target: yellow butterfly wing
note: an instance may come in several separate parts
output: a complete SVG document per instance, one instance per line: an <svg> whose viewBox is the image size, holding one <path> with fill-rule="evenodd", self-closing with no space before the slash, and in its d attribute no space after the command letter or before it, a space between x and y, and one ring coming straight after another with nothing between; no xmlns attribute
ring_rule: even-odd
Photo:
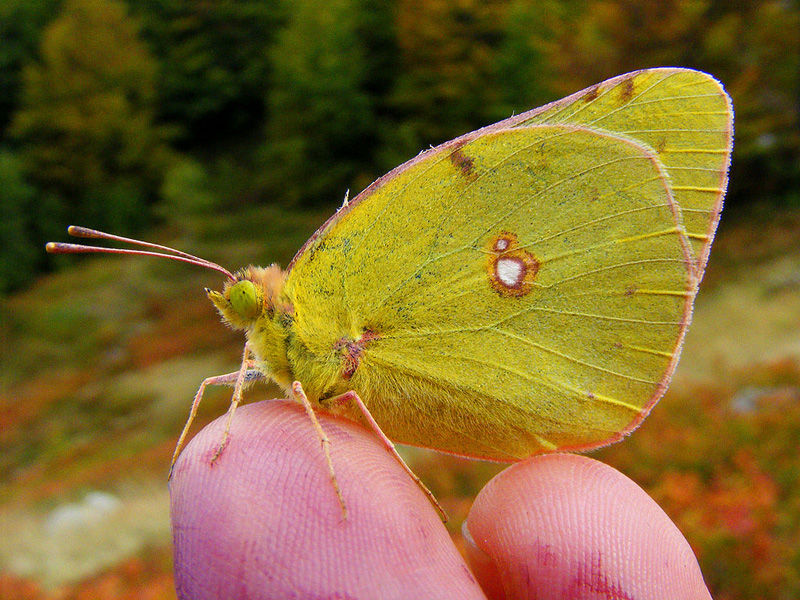
<svg viewBox="0 0 800 600"><path fill-rule="evenodd" d="M687 69L663 68L634 72L608 80L563 99L497 124L502 127L541 124L575 124L608 131L629 137L649 146L655 153L668 173L674 198L681 208L684 223L696 257L698 280L702 276L719 219L726 187L733 140L733 113L731 101L719 82L707 74Z"/></svg>
<svg viewBox="0 0 800 600"><path fill-rule="evenodd" d="M398 441L466 455L511 460L558 448L588 448L612 441L636 425L663 393L676 363L696 287L694 258L664 166L650 147L627 137L575 125L517 125L509 127L492 126L426 152L380 179L330 220L295 258L286 281L285 298L295 307L287 347L293 376L302 382L311 400L322 402L351 389L360 395L388 436Z"/></svg>

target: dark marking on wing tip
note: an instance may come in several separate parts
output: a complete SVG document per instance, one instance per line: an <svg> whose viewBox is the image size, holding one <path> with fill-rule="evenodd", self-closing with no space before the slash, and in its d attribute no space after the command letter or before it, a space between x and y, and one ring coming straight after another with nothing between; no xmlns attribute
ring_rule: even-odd
<svg viewBox="0 0 800 600"><path fill-rule="evenodd" d="M621 349L623 348L623 344L621 342L617 341L615 342L614 342L612 346L616 349Z"/></svg>
<svg viewBox="0 0 800 600"><path fill-rule="evenodd" d="M626 290L624 294L625 296L626 297L632 297L638 291L638 287L634 285L630 285Z"/></svg>
<svg viewBox="0 0 800 600"><path fill-rule="evenodd" d="M465 154L462 149L463 144L458 146L450 153L449 158L452 164L458 169L461 174L469 179L472 179L476 177L474 159Z"/></svg>
<svg viewBox="0 0 800 600"><path fill-rule="evenodd" d="M621 82L620 87L620 100L622 103L626 103L630 101L633 97L635 92L635 87L633 77L630 77Z"/></svg>
<svg viewBox="0 0 800 600"><path fill-rule="evenodd" d="M657 153L660 154L664 153L664 152L666 148L666 138L662 137L660 137L655 143L654 147Z"/></svg>
<svg viewBox="0 0 800 600"><path fill-rule="evenodd" d="M348 380L352 378L359 366L361 357L367 344L372 341L381 337L378 334L366 328L358 339L342 338L334 344L334 350L340 354L342 363L342 375L343 379Z"/></svg>
<svg viewBox="0 0 800 600"><path fill-rule="evenodd" d="M588 88L586 92L581 99L587 103L591 102L597 99L601 88L601 84L596 84Z"/></svg>

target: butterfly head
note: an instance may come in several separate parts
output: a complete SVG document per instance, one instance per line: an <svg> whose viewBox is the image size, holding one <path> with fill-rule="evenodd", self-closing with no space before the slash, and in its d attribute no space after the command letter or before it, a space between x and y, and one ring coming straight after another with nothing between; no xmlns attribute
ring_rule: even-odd
<svg viewBox="0 0 800 600"><path fill-rule="evenodd" d="M224 322L234 329L246 330L252 327L262 318L271 318L277 309L282 309L279 298L283 289L286 273L274 264L266 268L250 266L238 271L226 283L221 292L206 290L207 295L219 312Z"/></svg>

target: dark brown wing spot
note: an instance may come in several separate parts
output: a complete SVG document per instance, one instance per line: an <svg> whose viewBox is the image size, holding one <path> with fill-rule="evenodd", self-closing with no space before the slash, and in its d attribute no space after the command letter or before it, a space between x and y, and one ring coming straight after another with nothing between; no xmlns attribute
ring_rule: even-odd
<svg viewBox="0 0 800 600"><path fill-rule="evenodd" d="M463 151L461 146L459 146L450 153L449 158L451 162L461 173L461 174L470 179L474 178L476 175L475 170L474 159L466 155Z"/></svg>
<svg viewBox="0 0 800 600"><path fill-rule="evenodd" d="M600 84L596 84L589 88L581 99L585 102L589 103L597 99L599 95L600 88Z"/></svg>
<svg viewBox="0 0 800 600"><path fill-rule="evenodd" d="M627 103L634 97L635 89L633 77L631 77L624 80L620 85L620 99L621 103Z"/></svg>

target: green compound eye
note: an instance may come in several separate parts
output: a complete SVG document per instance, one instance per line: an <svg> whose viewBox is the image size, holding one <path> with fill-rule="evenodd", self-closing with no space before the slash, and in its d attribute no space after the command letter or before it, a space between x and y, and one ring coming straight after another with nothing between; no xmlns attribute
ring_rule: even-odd
<svg viewBox="0 0 800 600"><path fill-rule="evenodd" d="M254 284L248 280L242 280L233 285L229 291L229 301L233 309L237 314L246 319L253 319L259 316L261 312L261 304L259 295Z"/></svg>

